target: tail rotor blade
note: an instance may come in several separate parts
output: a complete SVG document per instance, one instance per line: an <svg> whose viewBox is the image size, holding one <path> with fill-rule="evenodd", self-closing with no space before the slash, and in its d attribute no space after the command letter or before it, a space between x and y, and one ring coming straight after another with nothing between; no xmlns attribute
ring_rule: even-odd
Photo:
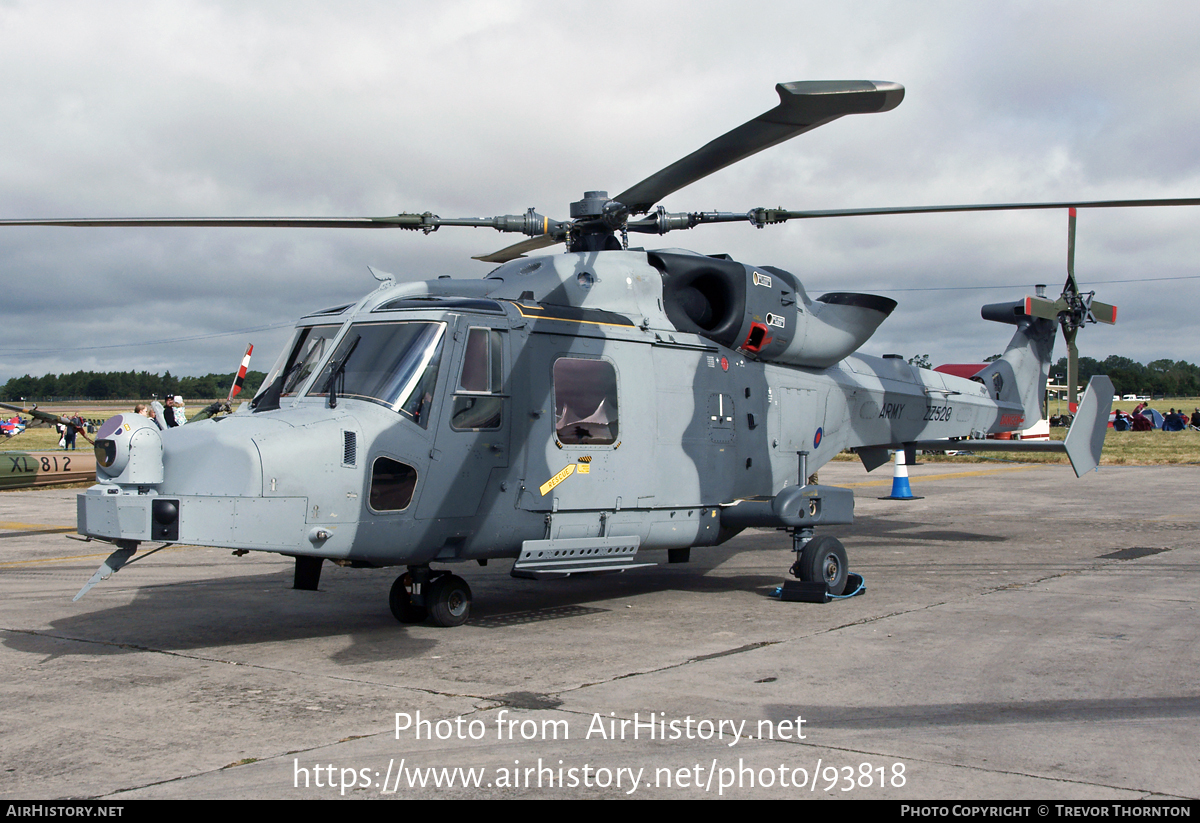
<svg viewBox="0 0 1200 823"><path fill-rule="evenodd" d="M1064 301L1052 301L1036 297L1026 296L1025 301L1025 314L1028 316L1053 320L1057 320L1059 313L1066 308Z"/></svg>
<svg viewBox="0 0 1200 823"><path fill-rule="evenodd" d="M1096 322L1108 324L1115 324L1117 315L1117 306L1093 300L1090 305L1090 318Z"/></svg>
<svg viewBox="0 0 1200 823"><path fill-rule="evenodd" d="M1074 270L1075 246L1077 213L1075 207L1071 207L1069 211L1068 234L1067 267L1067 282L1064 288L1064 292L1069 291L1074 294L1079 294L1078 286L1075 279Z"/></svg>

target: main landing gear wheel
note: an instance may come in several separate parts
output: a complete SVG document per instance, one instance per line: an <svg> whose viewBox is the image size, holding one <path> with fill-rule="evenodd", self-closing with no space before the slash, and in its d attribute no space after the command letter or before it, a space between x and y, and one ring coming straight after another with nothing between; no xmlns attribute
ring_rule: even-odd
<svg viewBox="0 0 1200 823"><path fill-rule="evenodd" d="M428 611L425 606L418 606L413 603L411 591L413 583L413 577L411 572L407 572L397 578L391 588L389 596L389 606L393 615L399 622L408 624L419 623L426 619Z"/></svg>
<svg viewBox="0 0 1200 823"><path fill-rule="evenodd" d="M434 580L426 589L425 599L428 606L430 617L435 624L444 627L454 627L464 624L469 618L472 594L468 585L463 579L451 574L447 574Z"/></svg>
<svg viewBox="0 0 1200 823"><path fill-rule="evenodd" d="M812 539L804 546L799 557L792 567L791 573L804 582L824 582L830 595L843 595L847 583L848 571L848 562L845 549L838 539L827 536L820 536Z"/></svg>

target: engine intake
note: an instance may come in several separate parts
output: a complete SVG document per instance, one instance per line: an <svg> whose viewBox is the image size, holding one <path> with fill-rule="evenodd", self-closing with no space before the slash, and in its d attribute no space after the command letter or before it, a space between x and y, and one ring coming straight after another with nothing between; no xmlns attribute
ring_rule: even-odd
<svg viewBox="0 0 1200 823"><path fill-rule="evenodd" d="M838 292L811 301L796 276L775 267L752 267L721 257L652 252L647 258L663 274L664 310L677 330L697 334L765 361L814 368L827 368L848 356L865 343L896 306L895 300L875 295Z"/></svg>

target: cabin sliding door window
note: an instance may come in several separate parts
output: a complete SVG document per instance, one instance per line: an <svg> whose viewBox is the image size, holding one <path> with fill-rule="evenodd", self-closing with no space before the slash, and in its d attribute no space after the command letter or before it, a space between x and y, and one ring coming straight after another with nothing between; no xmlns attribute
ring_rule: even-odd
<svg viewBox="0 0 1200 823"><path fill-rule="evenodd" d="M617 377L613 366L608 360L572 357L561 357L555 361L553 368L556 424L556 431L559 442L565 445L612 445L619 437Z"/></svg>

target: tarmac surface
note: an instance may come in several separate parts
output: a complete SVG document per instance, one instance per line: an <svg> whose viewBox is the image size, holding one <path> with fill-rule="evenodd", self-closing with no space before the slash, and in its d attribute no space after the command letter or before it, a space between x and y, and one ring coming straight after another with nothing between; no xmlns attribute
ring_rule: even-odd
<svg viewBox="0 0 1200 823"><path fill-rule="evenodd" d="M792 561L787 534L752 530L716 549L694 550L692 563L667 565L664 551L642 553L662 565L618 574L539 582L510 578L508 562L455 567L475 592L472 619L460 629L400 625L389 613L386 597L397 570L350 570L325 564L319 592L293 591L290 559L199 547L173 547L130 565L74 603L71 599L108 553L102 544L71 541L77 489L0 493L0 798L13 799L440 797L1038 799L1200 798L1200 515L1197 467L1107 467L1078 481L1068 467L997 463L910 466L915 501L889 501L890 471L841 462L821 468L821 482L856 488L856 525L828 529L847 545L852 570L865 576L866 594L830 604L784 603L770 597Z"/></svg>

